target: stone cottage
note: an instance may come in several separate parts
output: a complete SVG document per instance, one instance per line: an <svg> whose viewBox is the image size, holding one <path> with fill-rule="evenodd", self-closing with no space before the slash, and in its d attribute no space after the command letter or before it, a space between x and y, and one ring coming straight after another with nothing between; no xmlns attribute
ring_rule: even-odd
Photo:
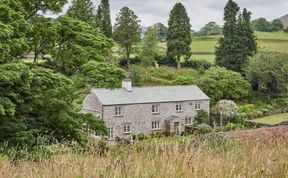
<svg viewBox="0 0 288 178"><path fill-rule="evenodd" d="M209 112L210 99L204 92L195 85L187 86L170 86L148 87L132 87L132 83L131 80L122 80L122 89L117 89L113 90L107 89L92 89L90 94L84 99L82 113L91 113L99 117L104 120L109 130L109 139L112 140L116 137L123 138L127 138L134 134L138 134L142 133L147 134L151 132L168 132L172 134L181 134L193 124L193 119L197 113L198 110L203 110Z"/></svg>

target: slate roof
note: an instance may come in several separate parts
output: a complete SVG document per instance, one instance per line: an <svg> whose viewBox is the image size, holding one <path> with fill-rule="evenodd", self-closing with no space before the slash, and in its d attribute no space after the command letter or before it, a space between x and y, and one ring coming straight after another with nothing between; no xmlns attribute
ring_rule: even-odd
<svg viewBox="0 0 288 178"><path fill-rule="evenodd" d="M130 104L153 103L174 102L200 100L209 100L209 98L201 89L194 85L187 86L174 86L140 87L133 87L131 92L129 92L124 89L116 89L112 90L106 89L92 89L91 93L95 94L102 104L103 105L115 105Z"/></svg>

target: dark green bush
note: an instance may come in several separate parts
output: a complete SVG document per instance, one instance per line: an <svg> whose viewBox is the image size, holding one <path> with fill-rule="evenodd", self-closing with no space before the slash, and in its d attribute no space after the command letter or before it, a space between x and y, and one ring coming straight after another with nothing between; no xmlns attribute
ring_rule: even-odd
<svg viewBox="0 0 288 178"><path fill-rule="evenodd" d="M140 64L141 60L142 59L138 56L137 56L133 58L131 58L130 62L131 60L131 64L135 64L136 65ZM125 58L123 58L119 60L119 65L123 67L127 66L127 59Z"/></svg>
<svg viewBox="0 0 288 178"><path fill-rule="evenodd" d="M174 67L178 66L177 65L176 60L174 58L162 55L163 56L159 56L155 57L155 59L159 65L164 65Z"/></svg>
<svg viewBox="0 0 288 178"><path fill-rule="evenodd" d="M195 117L194 118L194 123L195 125L204 124L209 124L209 115L206 111L202 110L198 111L197 112L197 113Z"/></svg>
<svg viewBox="0 0 288 178"><path fill-rule="evenodd" d="M210 62L205 61L191 60L187 60L183 65L184 67L198 69L205 68L203 69L208 69L213 66L212 65Z"/></svg>
<svg viewBox="0 0 288 178"><path fill-rule="evenodd" d="M202 134L210 133L212 130L211 126L207 124L200 124L194 127L194 129L195 129L197 133Z"/></svg>

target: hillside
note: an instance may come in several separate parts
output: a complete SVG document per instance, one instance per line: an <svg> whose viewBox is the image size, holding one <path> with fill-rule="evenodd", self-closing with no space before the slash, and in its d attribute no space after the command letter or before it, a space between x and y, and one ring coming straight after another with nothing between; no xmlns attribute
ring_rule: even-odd
<svg viewBox="0 0 288 178"><path fill-rule="evenodd" d="M288 52L288 35L287 33L279 32L260 32L256 31L255 33L258 40L258 43L260 50L264 51L275 52ZM218 34L217 36L201 37L194 37L193 39L192 46L191 46L193 54L191 58L191 59L196 60L205 60L213 63L215 58L214 53L216 45L217 47L218 40L220 37ZM166 43L164 42L159 44L160 48L161 54L165 54L166 50Z"/></svg>
<svg viewBox="0 0 288 178"><path fill-rule="evenodd" d="M283 24L287 26L288 24L288 14L285 15L279 18L282 22Z"/></svg>

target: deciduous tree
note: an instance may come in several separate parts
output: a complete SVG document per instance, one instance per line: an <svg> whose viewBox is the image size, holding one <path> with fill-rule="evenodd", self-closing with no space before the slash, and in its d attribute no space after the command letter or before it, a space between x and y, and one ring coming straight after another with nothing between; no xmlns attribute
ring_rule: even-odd
<svg viewBox="0 0 288 178"><path fill-rule="evenodd" d="M33 16L35 17L31 18L30 24L32 29L30 33L29 34L29 42L30 48L34 53L34 62L37 62L39 54L45 55L44 54L51 51L55 44L57 38L58 38L56 29L54 21L49 18L46 18L42 16Z"/></svg>
<svg viewBox="0 0 288 178"><path fill-rule="evenodd" d="M125 77L125 71L113 64L110 64L106 62L99 62L91 61L82 66L81 73L83 76L86 82L91 86L101 88L109 88L111 89L116 88L120 88L121 86L121 82Z"/></svg>
<svg viewBox="0 0 288 178"><path fill-rule="evenodd" d="M26 146L30 148L39 144L37 139L41 138L45 140L45 145L56 141L60 142L65 141L76 141L84 146L87 140L86 134L82 131L83 123L88 122L96 132L106 134L107 130L103 121L91 116L84 116L73 109L72 102L75 97L74 95L75 91L74 83L69 79L63 75L48 69L40 68L35 68L31 69L23 63L13 63L9 64L4 64L0 65L0 145L7 141L9 146L16 146L21 147Z"/></svg>
<svg viewBox="0 0 288 178"><path fill-rule="evenodd" d="M208 69L201 78L195 81L195 82L211 99L212 103L222 99L238 100L247 97L250 91L250 86L249 82L244 79L239 73L227 70L225 68L217 67L213 67L209 69Z"/></svg>
<svg viewBox="0 0 288 178"><path fill-rule="evenodd" d="M147 67L152 66L155 59L154 59L158 54L158 49L157 45L158 43L156 29L151 27L147 29L147 31L142 42L141 57L141 64L146 70L146 76L147 74Z"/></svg>
<svg viewBox="0 0 288 178"><path fill-rule="evenodd" d="M22 5L27 13L26 18L26 19L30 19L31 18L39 12L46 13L44 12L51 11L55 13L58 13L62 11L62 7L69 1L65 0L21 0Z"/></svg>
<svg viewBox="0 0 288 178"><path fill-rule="evenodd" d="M13 60L21 58L23 54L29 50L28 40L27 40L26 36L29 30L30 30L29 25L25 19L26 14L24 9L18 1L14 0L2 0L0 3L0 37L1 41L0 46L0 63L4 63L9 62Z"/></svg>
<svg viewBox="0 0 288 178"><path fill-rule="evenodd" d="M98 61L105 61L107 57L109 57L113 44L113 41L98 31L98 30L86 23L69 17L61 17L57 19L57 30L58 38L56 42L55 48L53 51L54 62L55 62L59 69L68 74L74 74L78 72L82 65L91 60Z"/></svg>
<svg viewBox="0 0 288 178"><path fill-rule="evenodd" d="M284 54L270 53L271 54L264 53L262 53L252 58L250 63L248 66L246 73L248 79L251 83L253 89L255 90L264 91L266 94L268 99L270 100L272 94L276 94L278 93L285 92L286 90L287 85L288 63L288 55Z"/></svg>

